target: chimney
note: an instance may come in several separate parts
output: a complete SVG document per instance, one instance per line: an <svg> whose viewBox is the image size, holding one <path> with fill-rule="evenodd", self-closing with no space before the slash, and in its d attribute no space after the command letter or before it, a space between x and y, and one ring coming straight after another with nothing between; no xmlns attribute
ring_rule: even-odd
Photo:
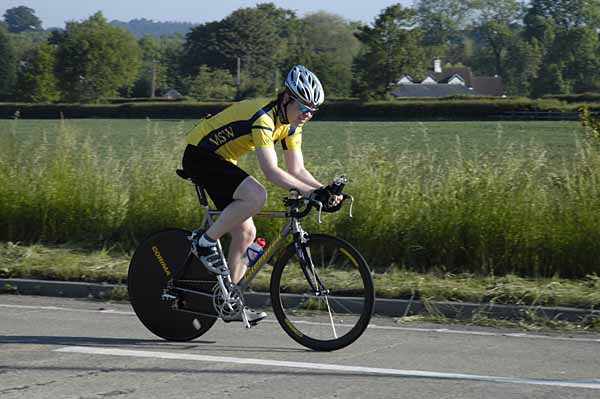
<svg viewBox="0 0 600 399"><path fill-rule="evenodd" d="M434 61L434 73L442 73L442 70L441 59L437 58Z"/></svg>

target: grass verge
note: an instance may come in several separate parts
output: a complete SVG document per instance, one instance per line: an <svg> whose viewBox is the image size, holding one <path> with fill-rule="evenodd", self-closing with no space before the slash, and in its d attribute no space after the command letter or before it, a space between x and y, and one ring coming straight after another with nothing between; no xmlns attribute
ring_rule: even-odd
<svg viewBox="0 0 600 399"><path fill-rule="evenodd" d="M524 278L512 275L483 277L472 274L451 274L419 273L391 268L387 273L373 273L377 297L384 298L432 301L480 302L502 304L513 304L529 306L559 306L585 308L600 308L600 276L590 276L578 280L554 278ZM0 278L29 278L50 280L92 282L104 282L118 284L126 284L130 254L111 249L89 250L72 245L51 246L35 245L26 246L8 242L0 244ZM253 280L253 289L260 291L268 291L270 278L269 265ZM342 287L350 283L340 277L339 283Z"/></svg>
<svg viewBox="0 0 600 399"><path fill-rule="evenodd" d="M592 276L577 280L555 278L549 279L527 279L512 275L483 277L470 274L451 274L419 273L391 268L387 273L374 273L377 298L385 298L421 300L428 305L428 314L397 318L395 323L402 324L420 322L482 326L498 328L516 328L520 330L540 332L600 332L600 318L586 318L576 322L570 322L539 317L533 312L525 312L520 320L501 320L482 312L467 320L458 320L445 317L435 310L433 302L444 301L508 304L531 306L558 306L600 309L600 277ZM47 246L43 245L23 245L7 242L0 244L0 278L29 278L51 280L122 284L126 283L130 254L119 250L106 248L101 250L87 249L74 245ZM268 291L271 267L267 266L252 283L255 291ZM103 300L127 301L127 289L119 287L105 295ZM0 294L16 294L16 288L8 285ZM342 285L349 283L340 279Z"/></svg>
<svg viewBox="0 0 600 399"><path fill-rule="evenodd" d="M419 315L397 318L394 321L399 325L413 323L431 323L447 325L451 324L508 329L516 329L529 332L552 333L600 333L600 318L587 318L577 322L572 322L542 318L531 314L526 314L522 319L516 320L506 320L494 318L484 314L476 315L471 320L465 320L453 319L437 315L427 314L429 315Z"/></svg>

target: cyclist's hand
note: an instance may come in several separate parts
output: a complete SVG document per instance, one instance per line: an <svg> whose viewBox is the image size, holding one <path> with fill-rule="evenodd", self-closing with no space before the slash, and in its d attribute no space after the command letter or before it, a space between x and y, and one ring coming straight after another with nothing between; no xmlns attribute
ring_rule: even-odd
<svg viewBox="0 0 600 399"><path fill-rule="evenodd" d="M343 201L344 197L341 195L336 195L334 194L330 196L328 204L329 207L335 207L341 203Z"/></svg>
<svg viewBox="0 0 600 399"><path fill-rule="evenodd" d="M338 211L341 207L343 199L343 196L334 194L329 186L325 187L322 187L315 190L311 193L310 198L313 200L320 201L323 205L322 211L327 212L334 212Z"/></svg>
<svg viewBox="0 0 600 399"><path fill-rule="evenodd" d="M325 186L319 188L314 190L310 195L310 199L313 200L321 202L325 207L328 204L331 194L327 189Z"/></svg>

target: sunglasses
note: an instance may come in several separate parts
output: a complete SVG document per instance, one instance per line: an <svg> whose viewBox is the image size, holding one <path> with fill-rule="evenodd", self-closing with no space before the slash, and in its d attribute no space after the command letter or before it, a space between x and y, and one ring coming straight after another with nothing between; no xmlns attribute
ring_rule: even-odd
<svg viewBox="0 0 600 399"><path fill-rule="evenodd" d="M297 99L295 99L298 104L298 107L301 113L314 113L319 110L317 109L319 108L312 108L304 104Z"/></svg>

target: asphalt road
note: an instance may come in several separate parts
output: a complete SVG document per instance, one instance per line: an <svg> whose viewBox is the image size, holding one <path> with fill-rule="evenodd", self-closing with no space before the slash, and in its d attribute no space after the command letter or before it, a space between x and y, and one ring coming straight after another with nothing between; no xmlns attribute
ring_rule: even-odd
<svg viewBox="0 0 600 399"><path fill-rule="evenodd" d="M239 324L217 323L207 334L192 342L172 343L157 339L140 324L129 305L69 299L0 295L0 398L221 398L225 397L260 398L591 398L600 398L600 335L523 334L518 331L435 325L397 324L391 319L375 319L365 335L350 347L333 353L310 352L293 341L279 328L272 315L258 326L246 332Z"/></svg>

